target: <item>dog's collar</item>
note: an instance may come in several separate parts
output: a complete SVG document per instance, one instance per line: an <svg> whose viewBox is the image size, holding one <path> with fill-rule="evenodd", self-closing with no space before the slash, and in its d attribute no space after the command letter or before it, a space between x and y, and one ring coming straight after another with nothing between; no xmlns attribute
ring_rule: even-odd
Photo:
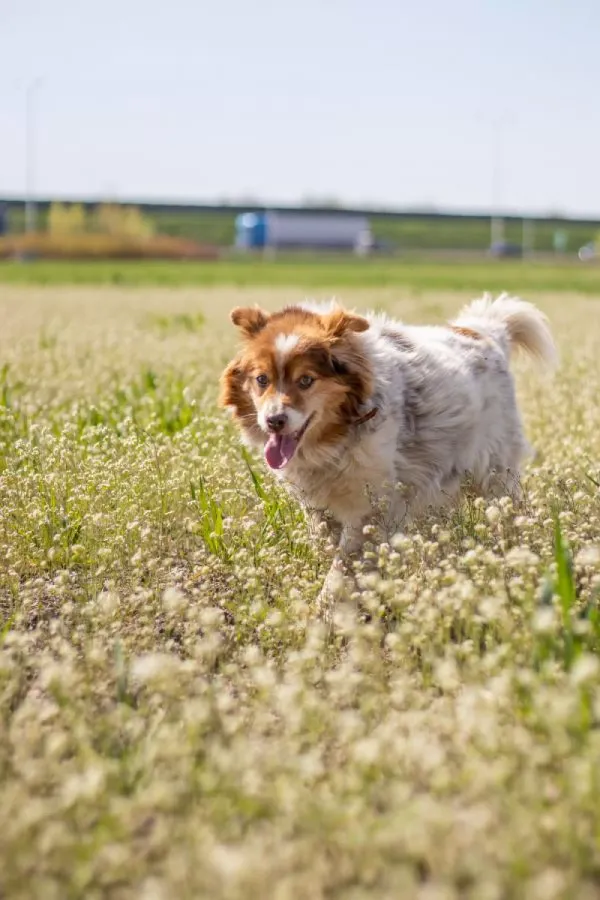
<svg viewBox="0 0 600 900"><path fill-rule="evenodd" d="M378 411L378 407L374 407L364 415L353 422L354 425L361 425L372 419L376 415Z"/></svg>

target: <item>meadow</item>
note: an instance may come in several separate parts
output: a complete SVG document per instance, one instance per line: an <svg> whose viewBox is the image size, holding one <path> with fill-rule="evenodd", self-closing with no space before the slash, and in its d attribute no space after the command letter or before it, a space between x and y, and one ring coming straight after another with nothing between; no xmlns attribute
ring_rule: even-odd
<svg viewBox="0 0 600 900"><path fill-rule="evenodd" d="M0 261L0 284L64 286L70 285L179 288L184 287L295 287L311 293L324 292L329 296L343 289L395 287L413 292L481 292L486 290L541 293L571 292L600 296L600 266L595 263L583 264L576 259L492 260L481 254L470 258L418 256L394 258L378 257L359 259L345 255L325 256L295 254L275 258L235 256L217 261L207 261L123 260L71 261L39 260L34 263Z"/></svg>
<svg viewBox="0 0 600 900"><path fill-rule="evenodd" d="M229 270L187 286L168 265L75 266L72 273L130 272L124 283L70 284L66 266L0 266L0 293L0 896L14 898L178 898L310 900L341 898L589 900L600 895L600 291L598 269L504 266L475 267L420 269L371 283L357 263L327 271L280 264L237 286ZM456 511L426 517L384 546L368 546L356 576L361 589L338 600L331 622L319 618L315 601L332 549L310 539L298 509L266 473L259 458L242 451L236 432L216 405L217 377L236 345L227 312L239 303L276 307L305 297L335 294L349 306L382 308L411 322L443 321L482 288L518 288L548 313L561 350L561 368L552 380L519 361L515 368L527 434L539 453L525 471L523 506L468 497ZM149 271L170 273L164 284L151 284Z"/></svg>

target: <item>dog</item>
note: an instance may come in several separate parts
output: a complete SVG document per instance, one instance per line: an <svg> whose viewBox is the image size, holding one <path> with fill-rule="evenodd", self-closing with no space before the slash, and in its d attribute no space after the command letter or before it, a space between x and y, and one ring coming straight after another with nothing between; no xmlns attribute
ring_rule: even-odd
<svg viewBox="0 0 600 900"><path fill-rule="evenodd" d="M338 550L324 589L335 583L335 571L347 571L346 563L364 544L365 526L377 519L388 536L428 509L457 501L466 480L483 496L508 494L519 501L521 464L530 451L523 430L509 361L514 350L521 349L551 367L557 362L556 348L545 315L532 304L504 294L493 300L489 294L468 304L453 322L438 326L411 326L377 313L357 314L334 304L302 303L271 314L259 308L235 308L230 319L241 332L243 347L221 376L220 404L230 410L248 445L262 449L267 466L288 486L304 507L309 523L317 525L328 515Z"/></svg>

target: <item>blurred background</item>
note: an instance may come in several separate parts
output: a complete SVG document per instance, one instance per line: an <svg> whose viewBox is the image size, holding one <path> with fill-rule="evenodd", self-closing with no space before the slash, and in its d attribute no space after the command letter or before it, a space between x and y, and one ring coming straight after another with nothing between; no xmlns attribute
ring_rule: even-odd
<svg viewBox="0 0 600 900"><path fill-rule="evenodd" d="M594 261L600 236L600 112L598 107L600 7L596 0L523 0L408 3L403 0L305 0L301 3L229 0L219 2L109 0L93 5L67 0L4 0L0 9L0 256L6 259L67 258L136 258L215 259L296 253L298 260L321 254L351 254L358 257L559 258L580 266Z"/></svg>

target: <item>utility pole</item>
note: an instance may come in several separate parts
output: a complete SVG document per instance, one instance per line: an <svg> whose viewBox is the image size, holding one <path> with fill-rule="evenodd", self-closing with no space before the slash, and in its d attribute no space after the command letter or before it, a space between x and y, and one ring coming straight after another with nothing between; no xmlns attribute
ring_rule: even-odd
<svg viewBox="0 0 600 900"><path fill-rule="evenodd" d="M37 78L28 83L26 90L26 183L25 220L25 231L34 232L36 228L35 180L36 148L36 95L41 84L41 79Z"/></svg>
<svg viewBox="0 0 600 900"><path fill-rule="evenodd" d="M503 190L504 160L504 119L500 115L496 120L493 130L492 167L492 206L490 226L490 245L502 243L504 239L504 220L500 214L500 208Z"/></svg>

